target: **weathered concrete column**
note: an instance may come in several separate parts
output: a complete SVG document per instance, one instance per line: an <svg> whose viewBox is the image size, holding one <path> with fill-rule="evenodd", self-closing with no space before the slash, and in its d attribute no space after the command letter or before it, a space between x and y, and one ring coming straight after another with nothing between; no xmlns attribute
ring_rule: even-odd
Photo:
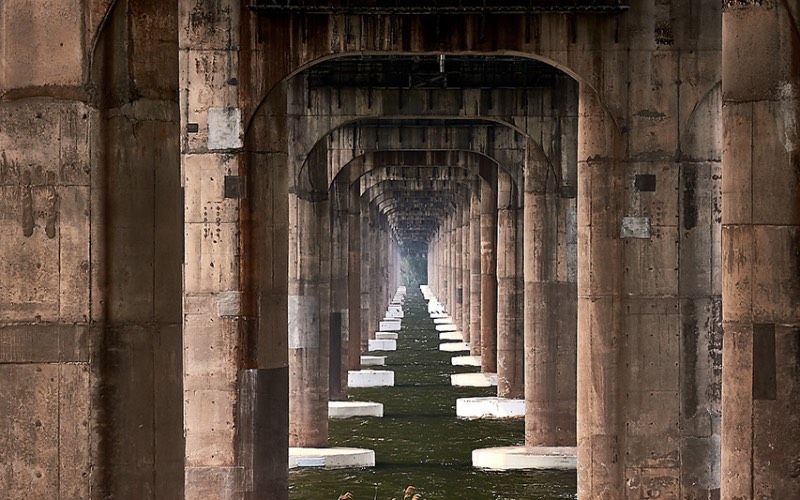
<svg viewBox="0 0 800 500"><path fill-rule="evenodd" d="M575 262L566 255L570 244L575 242L577 229L574 212L563 212L560 207L559 188L548 174L549 165L544 160L528 159L525 172L524 203L524 273L525 299L524 303L525 357L525 442L527 446L576 446L576 371L577 329L577 294L575 281L568 278L574 275ZM565 261L566 277L559 274L559 264Z"/></svg>
<svg viewBox="0 0 800 500"><path fill-rule="evenodd" d="M330 279L330 309L329 320L330 342L329 380L330 400L346 400L347 388L347 375L349 359L349 305L348 296L349 286L347 274L349 269L348 261L349 255L349 216L348 209L350 193L347 182L336 180L331 187L331 201L330 222L331 226Z"/></svg>
<svg viewBox="0 0 800 500"><path fill-rule="evenodd" d="M481 183L481 215L480 219L481 271L481 372L494 373L497 369L497 287L496 264L497 222L496 188L489 183Z"/></svg>
<svg viewBox="0 0 800 500"><path fill-rule="evenodd" d="M470 259L469 263L470 273L470 309L469 332L470 355L480 356L481 352L481 257L480 234L480 215L481 205L480 198L481 190L480 185L482 181L477 179L471 192L470 209L469 240L469 249Z"/></svg>
<svg viewBox="0 0 800 500"><path fill-rule="evenodd" d="M362 352L366 352L365 346L362 345L361 290L361 220L358 182L354 182L350 185L348 197L348 231L349 235L348 250L347 284L348 288L348 329L347 370L358 370L361 366L360 356Z"/></svg>
<svg viewBox="0 0 800 500"><path fill-rule="evenodd" d="M290 388L289 395L289 428L290 446L309 447L326 447L328 438L328 419L329 323L323 320L329 298L329 201L310 201L323 197L318 195L304 198L299 195L289 194L290 229L289 234L289 289L288 304Z"/></svg>
<svg viewBox="0 0 800 500"><path fill-rule="evenodd" d="M578 452L578 496L587 499L620 497L624 489L621 450L621 401L619 373L620 345L623 319L622 308L622 243L619 237L619 222L622 216L623 166L616 157L621 140L595 92L584 84L580 84L578 134L578 239L580 260L578 270L577 436Z"/></svg>
<svg viewBox="0 0 800 500"><path fill-rule="evenodd" d="M518 399L523 397L524 392L523 339L522 322L518 315L522 312L517 310L518 295L522 295L522 289L518 288L517 263L517 220L518 216L517 201L517 190L508 174L501 171L498 181L497 214L497 381L497 397Z"/></svg>
<svg viewBox="0 0 800 500"><path fill-rule="evenodd" d="M471 284L471 261L472 257L470 249L470 229L471 199L467 198L464 202L461 212L461 244L463 257L461 270L462 276L462 315L459 327L465 342L470 342L470 326L472 310L471 302L472 298Z"/></svg>
<svg viewBox="0 0 800 500"><path fill-rule="evenodd" d="M447 266L446 270L447 274L447 310L451 317L455 314L456 308L456 288L455 265L456 261L455 242L455 234L456 230L454 221L453 214L449 213L446 218L446 258Z"/></svg>
<svg viewBox="0 0 800 500"><path fill-rule="evenodd" d="M462 237L462 217L461 213L463 209L462 205L458 204L452 216L453 229L452 234L453 271L453 279L454 299L453 308L454 312L453 319L460 329L463 315L463 274L462 269L464 257L464 253Z"/></svg>
<svg viewBox="0 0 800 500"><path fill-rule="evenodd" d="M370 308L372 288L372 281L375 273L373 259L375 251L371 244L371 220L372 216L369 201L361 194L359 198L360 212L360 252L361 256L360 271L361 346L361 352L368 352L369 338L374 338L374 329L377 325L373 324L374 311Z"/></svg>
<svg viewBox="0 0 800 500"><path fill-rule="evenodd" d="M724 340L723 345L721 498L800 498L800 309L800 133L800 39L797 34L798 6L795 2L725 2L723 13L722 45L723 137L722 287Z"/></svg>

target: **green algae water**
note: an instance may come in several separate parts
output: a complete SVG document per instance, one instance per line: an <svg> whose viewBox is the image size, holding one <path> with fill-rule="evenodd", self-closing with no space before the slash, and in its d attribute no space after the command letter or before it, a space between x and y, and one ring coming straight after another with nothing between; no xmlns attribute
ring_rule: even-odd
<svg viewBox="0 0 800 500"><path fill-rule="evenodd" d="M521 445L524 440L524 421L463 420L455 417L456 398L496 395L496 388L459 388L450 386L450 373L478 371L476 367L456 367L451 365L451 357L458 354L438 351L439 339L419 289L408 286L404 309L405 316L397 344L397 351L375 354L386 355L386 369L395 371L395 387L351 389L349 399L384 403L384 418L354 418L330 421L330 446L373 448L376 456L376 468L333 470L310 469L292 470L289 475L291 500L335 500L346 491L352 492L356 500L380 500L401 499L406 486L413 485L426 500L519 500L576 498L576 475L574 471L525 471L497 472L474 469L471 465L471 451L476 448Z"/></svg>

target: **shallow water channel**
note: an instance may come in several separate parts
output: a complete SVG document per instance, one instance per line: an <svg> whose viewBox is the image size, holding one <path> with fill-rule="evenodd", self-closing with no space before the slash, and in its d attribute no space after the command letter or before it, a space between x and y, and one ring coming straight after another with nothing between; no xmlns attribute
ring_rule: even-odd
<svg viewBox="0 0 800 500"><path fill-rule="evenodd" d="M409 286L404 307L405 316L395 352L375 353L386 356L386 369L395 371L395 386L386 388L351 389L349 399L384 403L384 418L354 418L330 421L330 446L360 447L376 450L376 468L350 470L291 470L290 475L290 500L336 500L340 494L350 490L356 500L379 500L400 499L405 486L414 485L426 500L490 499L495 500L576 498L576 476L574 472L546 471L491 472L474 469L471 465L471 449L498 446L522 445L524 438L524 421L461 420L455 417L456 398L496 395L496 388L457 388L450 385L449 374L479 370L472 367L455 367L451 365L452 353L438 351L439 340L419 289Z"/></svg>

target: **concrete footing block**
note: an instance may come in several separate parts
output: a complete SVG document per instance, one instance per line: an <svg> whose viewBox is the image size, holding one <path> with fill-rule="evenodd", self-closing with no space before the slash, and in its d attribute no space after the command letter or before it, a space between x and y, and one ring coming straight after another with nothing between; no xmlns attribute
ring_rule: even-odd
<svg viewBox="0 0 800 500"><path fill-rule="evenodd" d="M368 348L370 352L375 351L396 351L396 340L378 339L370 339L368 343Z"/></svg>
<svg viewBox="0 0 800 500"><path fill-rule="evenodd" d="M401 327L401 323L400 320L385 320L379 322L379 331L400 331Z"/></svg>
<svg viewBox="0 0 800 500"><path fill-rule="evenodd" d="M356 448L307 448L289 447L289 468L295 468L310 467L330 469L374 467L375 463L375 455L373 450Z"/></svg>
<svg viewBox="0 0 800 500"><path fill-rule="evenodd" d="M362 366L381 366L385 365L385 361L386 357L384 356L378 356L362 355L360 358Z"/></svg>
<svg viewBox="0 0 800 500"><path fill-rule="evenodd" d="M458 352L469 351L469 344L462 342L447 342L439 345L439 350L447 352Z"/></svg>
<svg viewBox="0 0 800 500"><path fill-rule="evenodd" d="M497 373L460 373L451 375L451 386L470 387L491 387L497 385Z"/></svg>
<svg viewBox="0 0 800 500"><path fill-rule="evenodd" d="M481 356L456 356L451 358L451 364L454 366L474 366L478 367L481 366Z"/></svg>
<svg viewBox="0 0 800 500"><path fill-rule="evenodd" d="M434 319L434 320L438 319L449 318L449 317L446 313L440 312L431 312L433 313L429 313L430 318Z"/></svg>
<svg viewBox="0 0 800 500"><path fill-rule="evenodd" d="M456 416L461 418L476 419L495 419L518 418L524 418L525 414L525 406L524 399L513 399L493 397L478 397L474 398L460 398L456 400Z"/></svg>
<svg viewBox="0 0 800 500"><path fill-rule="evenodd" d="M451 323L447 323L449 324L441 324L435 325L435 327L436 331L440 332L455 331L458 329L456 325Z"/></svg>
<svg viewBox="0 0 800 500"><path fill-rule="evenodd" d="M398 333L394 332L375 332L375 339L380 340L397 340L398 338Z"/></svg>
<svg viewBox="0 0 800 500"><path fill-rule="evenodd" d="M457 331L451 332L441 332L439 335L439 340L452 341L463 341L464 339L462 333Z"/></svg>
<svg viewBox="0 0 800 500"><path fill-rule="evenodd" d="M479 468L498 470L525 469L547 469L574 470L577 466L577 451L575 447L532 447L518 446L516 447L503 447L480 449L473 450L472 455L473 466Z"/></svg>
<svg viewBox="0 0 800 500"><path fill-rule="evenodd" d="M453 319L449 316L446 316L442 317L432 318L435 325L436 324L450 324L454 323Z"/></svg>
<svg viewBox="0 0 800 500"><path fill-rule="evenodd" d="M383 417L383 404L376 402L348 401L329 401L329 411L328 415L330 419L341 419L353 417Z"/></svg>
<svg viewBox="0 0 800 500"><path fill-rule="evenodd" d="M348 387L381 387L394 386L394 372L389 370L352 370L348 372Z"/></svg>

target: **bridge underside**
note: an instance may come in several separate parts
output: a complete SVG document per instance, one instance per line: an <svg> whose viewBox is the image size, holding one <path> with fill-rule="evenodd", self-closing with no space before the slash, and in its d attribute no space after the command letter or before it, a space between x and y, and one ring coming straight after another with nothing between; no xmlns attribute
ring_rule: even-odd
<svg viewBox="0 0 800 500"><path fill-rule="evenodd" d="M0 299L0 413L7 416L0 432L0 489L9 498L287 498L288 446L328 446L328 401L347 398L347 371L357 368L396 288L405 280L426 280L481 360L481 371L498 374L498 396L525 399L525 443L530 446L578 446L578 498L800 498L800 158L800 33L800 6L785 1L651 0L535 1L306 1L6 0L0 7Z"/></svg>

